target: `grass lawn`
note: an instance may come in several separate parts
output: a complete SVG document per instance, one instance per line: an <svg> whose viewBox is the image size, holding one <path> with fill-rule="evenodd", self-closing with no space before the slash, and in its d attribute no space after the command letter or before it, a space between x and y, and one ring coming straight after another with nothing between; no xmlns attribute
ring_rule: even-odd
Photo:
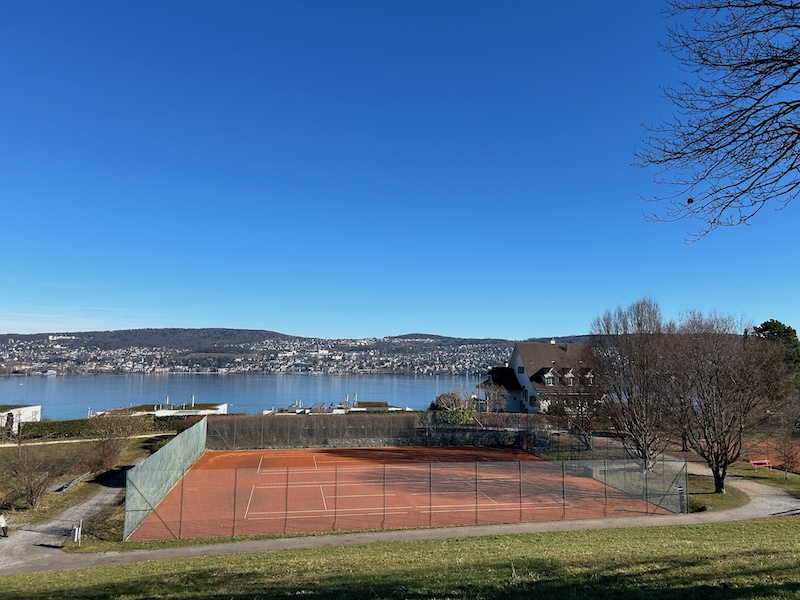
<svg viewBox="0 0 800 600"><path fill-rule="evenodd" d="M359 598L392 599L468 599L673 598L678 599L800 598L800 517L709 525L564 532L376 544L324 549L239 554L0 578L0 587L4 600L35 598L116 599L256 599L309 597L322 600Z"/></svg>
<svg viewBox="0 0 800 600"><path fill-rule="evenodd" d="M713 477L707 476L689 475L689 507L691 512L710 510L716 511L734 508L746 505L749 501L748 496L736 488L734 484L730 486L730 482L726 482L726 494L715 494Z"/></svg>
<svg viewBox="0 0 800 600"><path fill-rule="evenodd" d="M601 598L732 599L800 598L800 516L717 524L560 532L374 544L276 552L245 553L69 571L0 577L0 597L6 600L37 598L114 599L128 600L167 599L264 600L270 598L358 599L554 599ZM747 497L730 485L725 495L714 494L711 478L691 476L689 484L691 506L717 511L746 503ZM733 472L800 493L800 477L784 479L784 473L741 464ZM131 548L126 544L112 544L106 550Z"/></svg>

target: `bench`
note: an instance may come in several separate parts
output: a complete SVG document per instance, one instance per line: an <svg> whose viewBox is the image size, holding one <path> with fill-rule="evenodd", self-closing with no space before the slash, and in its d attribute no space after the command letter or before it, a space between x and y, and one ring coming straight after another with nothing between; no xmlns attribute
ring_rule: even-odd
<svg viewBox="0 0 800 600"><path fill-rule="evenodd" d="M770 467L771 467L771 463L770 460L766 459L759 459L757 460L750 460L749 462L753 467L757 469L759 466Z"/></svg>

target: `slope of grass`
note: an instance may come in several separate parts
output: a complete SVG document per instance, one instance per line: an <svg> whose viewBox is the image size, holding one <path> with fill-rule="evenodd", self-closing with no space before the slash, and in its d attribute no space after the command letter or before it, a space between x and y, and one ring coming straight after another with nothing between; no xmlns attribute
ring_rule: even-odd
<svg viewBox="0 0 800 600"><path fill-rule="evenodd" d="M691 512L710 510L718 511L745 506L749 501L749 497L731 484L726 485L726 494L715 494L714 480L709 476L689 475L689 506Z"/></svg>
<svg viewBox="0 0 800 600"><path fill-rule="evenodd" d="M377 544L308 550L238 554L41 574L9 576L0 579L3 599L52 598L95 599L253 599L311 597L316 599L385 598L491 599L648 598L684 599L797 598L800 594L800 518L785 518L727 524L592 531L581 531Z"/></svg>

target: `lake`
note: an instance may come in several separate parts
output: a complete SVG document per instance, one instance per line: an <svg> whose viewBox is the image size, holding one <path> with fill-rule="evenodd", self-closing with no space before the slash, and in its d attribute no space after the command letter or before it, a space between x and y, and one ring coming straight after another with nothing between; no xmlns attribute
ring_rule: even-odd
<svg viewBox="0 0 800 600"><path fill-rule="evenodd" d="M330 376L258 374L237 375L225 374L176 374L142 375L116 375L34 376L0 376L0 405L28 404L41 405L44 419L60 420L86 417L88 412L142 404L160 404L168 401L174 404L190 403L193 395L197 403L228 404L228 410L233 413L260 414L264 409L285 408L299 399L305 407L321 402L327 405L341 402L347 396L352 402L356 393L359 401L384 402L401 408L426 409L438 394L454 390L473 392L482 378L459 376L388 376L374 375Z"/></svg>

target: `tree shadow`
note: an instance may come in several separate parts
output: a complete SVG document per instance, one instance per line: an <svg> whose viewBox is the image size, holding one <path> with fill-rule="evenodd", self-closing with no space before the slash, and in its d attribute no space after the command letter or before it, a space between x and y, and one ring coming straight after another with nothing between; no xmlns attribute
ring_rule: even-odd
<svg viewBox="0 0 800 600"><path fill-rule="evenodd" d="M95 476L92 481L105 487L123 489L126 485L126 477L127 471L134 467L131 465L126 465L105 471L96 475Z"/></svg>

